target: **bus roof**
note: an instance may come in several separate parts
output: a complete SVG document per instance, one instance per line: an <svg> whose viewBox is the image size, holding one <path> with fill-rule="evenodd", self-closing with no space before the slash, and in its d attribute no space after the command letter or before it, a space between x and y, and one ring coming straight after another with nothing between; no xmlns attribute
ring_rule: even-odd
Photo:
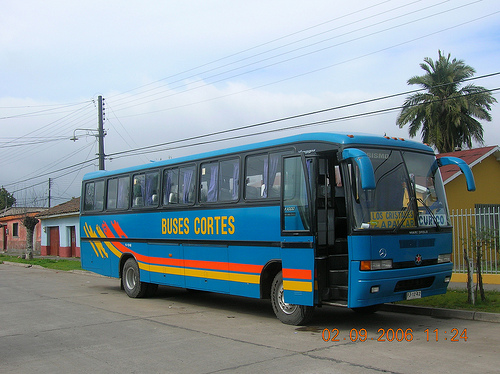
<svg viewBox="0 0 500 374"><path fill-rule="evenodd" d="M424 144L396 137L380 136L371 134L351 133L335 133L323 132L321 133L308 133L286 137L255 143L228 148L196 154L173 159L158 161L149 163L111 171L96 171L85 174L82 180L87 180L112 175L136 171L144 170L156 167L161 167L179 163L220 156L241 152L302 142L314 142L331 143L340 145L344 148L355 146L375 146L387 148L402 148L433 153L433 149Z"/></svg>

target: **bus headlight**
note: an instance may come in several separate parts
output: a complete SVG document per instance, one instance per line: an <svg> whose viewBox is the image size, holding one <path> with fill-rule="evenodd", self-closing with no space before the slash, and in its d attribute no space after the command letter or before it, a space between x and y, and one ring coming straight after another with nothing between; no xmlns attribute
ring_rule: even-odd
<svg viewBox="0 0 500 374"><path fill-rule="evenodd" d="M361 261L360 266L360 271L379 270L392 269L392 260L384 259L385 260L365 261Z"/></svg>
<svg viewBox="0 0 500 374"><path fill-rule="evenodd" d="M447 253L449 254L440 254L438 257L437 263L444 263L451 262L451 253Z"/></svg>

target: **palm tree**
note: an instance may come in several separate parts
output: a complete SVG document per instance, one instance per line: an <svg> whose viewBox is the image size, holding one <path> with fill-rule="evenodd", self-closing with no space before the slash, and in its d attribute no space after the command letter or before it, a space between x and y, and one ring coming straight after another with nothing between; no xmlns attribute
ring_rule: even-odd
<svg viewBox="0 0 500 374"><path fill-rule="evenodd" d="M435 61L428 57L419 65L427 74L413 77L408 80L409 85L417 84L423 88L425 92L418 92L407 97L397 121L400 129L409 124L409 137L415 137L420 128L423 142L432 145L440 152L451 152L457 147L465 146L472 148L472 139L483 145L483 128L478 120L484 120L491 121L490 111L492 103L498 102L486 88L471 84L461 87L463 82L475 74L475 70L461 60L451 59L450 54L446 57L438 50L439 58Z"/></svg>

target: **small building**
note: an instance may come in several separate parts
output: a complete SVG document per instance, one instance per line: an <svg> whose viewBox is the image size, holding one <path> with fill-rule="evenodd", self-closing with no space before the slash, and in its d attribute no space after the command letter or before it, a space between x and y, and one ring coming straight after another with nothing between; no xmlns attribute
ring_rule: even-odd
<svg viewBox="0 0 500 374"><path fill-rule="evenodd" d="M457 166L449 165L440 168L447 196L448 205L450 210L467 209L474 209L479 205L496 205L500 204L500 195L497 188L500 184L500 146L491 146L486 147L440 154L436 157L449 156L456 157L462 159L471 167L476 184L476 191L472 192L467 191L465 177Z"/></svg>
<svg viewBox="0 0 500 374"><path fill-rule="evenodd" d="M26 228L23 224L24 217L29 216L34 217L47 208L19 207L11 207L0 213L0 251L8 253L20 254L25 253L27 245L26 246L27 232ZM33 242L33 254L40 254L41 250L41 226L40 222L35 226Z"/></svg>
<svg viewBox="0 0 500 374"><path fill-rule="evenodd" d="M454 250L452 259L454 264L454 270L453 281L467 282L465 271L466 267L463 254L466 249L470 258L473 258L468 248L472 247L469 241L478 230L492 230L497 233L500 228L500 194L497 189L500 184L500 146L490 146L441 154L436 157L450 156L462 159L470 166L474 176L476 186L476 190L472 192L467 190L465 177L458 167L453 165L448 165L440 168L444 183L453 226L453 232ZM500 259L498 249L500 243L495 243L492 247L486 248L483 253L483 283L500 284Z"/></svg>
<svg viewBox="0 0 500 374"><path fill-rule="evenodd" d="M48 256L73 257L80 257L80 241L79 222L80 198L74 198L69 201L48 209L42 213L38 214L37 217L41 222L41 228L42 232L41 239L41 256Z"/></svg>

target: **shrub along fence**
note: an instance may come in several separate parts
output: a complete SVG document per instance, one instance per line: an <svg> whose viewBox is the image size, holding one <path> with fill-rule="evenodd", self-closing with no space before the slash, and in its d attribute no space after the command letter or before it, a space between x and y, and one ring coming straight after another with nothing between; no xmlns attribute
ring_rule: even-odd
<svg viewBox="0 0 500 374"><path fill-rule="evenodd" d="M467 269L464 258L464 250L467 251L468 258L476 260L472 250L475 244L474 240L482 239L489 243L482 246L482 270L483 274L500 274L499 270L500 252L499 254L500 243L499 239L500 217L500 205L489 205L477 204L474 209L455 209L451 210L451 216L453 228L453 243L454 247L453 251L452 260L454 264L454 272L459 273L465 273ZM488 240L484 240L487 236Z"/></svg>

